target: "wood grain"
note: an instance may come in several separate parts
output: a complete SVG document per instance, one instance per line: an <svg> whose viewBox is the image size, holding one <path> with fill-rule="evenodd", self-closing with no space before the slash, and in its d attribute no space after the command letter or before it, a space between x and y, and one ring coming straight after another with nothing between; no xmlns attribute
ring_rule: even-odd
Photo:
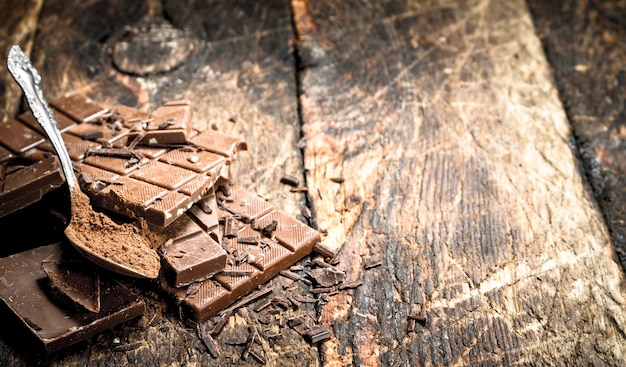
<svg viewBox="0 0 626 367"><path fill-rule="evenodd" d="M572 135L524 1L408 2L390 0L371 4L353 1L293 1L301 66L301 108L306 141L305 166L318 226L328 230L327 246L341 247L340 257L350 279L363 278L363 285L350 295L339 294L322 310L323 320L334 328L336 338L322 346L326 365L387 365L596 364L617 365L623 361L626 346L622 273L612 258L612 246L601 215L596 206L575 153ZM414 333L406 333L408 313L424 313L428 321ZM363 271L361 264L373 255L383 257L382 266ZM346 179L340 186L329 181L338 175Z"/></svg>
<svg viewBox="0 0 626 367"><path fill-rule="evenodd" d="M44 79L44 91L50 100L76 89L105 105L124 104L150 110L169 100L186 98L193 101L197 127L212 128L247 139L250 147L231 168L232 177L293 216L310 209L314 224L326 233L324 244L336 250L349 281L362 280L362 286L333 295L325 306L302 306L331 330L334 337L318 346L305 343L295 329L285 328L285 340L259 345L269 365L553 365L621 365L626 353L626 325L622 271L614 260L610 236L577 156L576 144L524 1L323 1L142 1L96 0L88 2L49 0L12 15L2 26L10 36L34 34L34 18L38 23L31 55ZM258 365L253 359L241 360L242 347L224 344L225 337L247 338L248 326L260 323L252 305L236 311L216 340L222 353L216 360L207 353L195 329L185 326L154 285L140 281L127 281L147 301L147 315L45 359L18 352L0 338L0 359L11 366L146 365ZM294 175L309 186L308 194L294 194L278 180L285 174ZM284 290L293 282L280 276L270 282L277 296L308 292L302 284L294 291ZM0 89L7 98L6 113L16 114L20 94ZM425 315L426 321L408 332L408 315ZM124 46L137 33L145 49L138 50ZM297 142L304 136L304 150Z"/></svg>
<svg viewBox="0 0 626 367"><path fill-rule="evenodd" d="M11 46L16 44L21 46L24 51L28 54L30 51L34 37L37 24L37 18L43 2L43 0L30 0L26 1L16 0L12 0L0 2L0 51L1 59L5 60ZM0 62L0 94L3 98L0 101L0 122L9 118L15 116L20 106L21 90L9 73L5 61Z"/></svg>
<svg viewBox="0 0 626 367"><path fill-rule="evenodd" d="M580 150L580 154L596 197L604 213L622 267L626 269L626 212L623 204L626 200L626 156L624 148L626 139L626 69L625 65L626 57L626 4L622 1L566 1L558 3L546 3L539 1L529 1L530 8L533 13L536 27L545 49L548 59L554 68L555 79Z"/></svg>

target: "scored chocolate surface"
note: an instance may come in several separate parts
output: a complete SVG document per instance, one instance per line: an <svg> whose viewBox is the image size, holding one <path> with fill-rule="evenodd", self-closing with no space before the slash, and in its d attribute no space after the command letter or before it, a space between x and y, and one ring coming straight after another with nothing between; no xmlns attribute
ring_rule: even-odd
<svg viewBox="0 0 626 367"><path fill-rule="evenodd" d="M162 254L165 275L172 286L179 287L203 280L225 269L227 255L226 251L199 225L185 213L166 229L167 235L166 243L163 247Z"/></svg>
<svg viewBox="0 0 626 367"><path fill-rule="evenodd" d="M222 248L228 253L225 268L210 278L187 287L175 288L165 282L161 283L178 301L183 312L187 317L200 323L234 302L297 261L311 252L314 244L320 241L320 236L317 231L279 211L261 198L239 186L229 186L224 190L218 189L217 197L219 222L222 227L230 221L237 222L235 234L227 236L223 228Z"/></svg>
<svg viewBox="0 0 626 367"><path fill-rule="evenodd" d="M150 114L127 106L119 106L108 109L78 94L72 94L50 102L71 158L80 172L88 175L88 184L82 188L91 197L93 204L130 217L142 217L151 223L165 227L186 211L195 201L199 200L216 181L222 168L230 162L238 151L247 149L246 142L212 131L199 132L193 128L191 103L187 101L169 102ZM57 162L44 159L56 153L30 112L0 124L0 184L0 199L0 217L32 203L64 181ZM14 175L27 176L15 185L7 184L16 182ZM31 193L28 197L20 193Z"/></svg>
<svg viewBox="0 0 626 367"><path fill-rule="evenodd" d="M59 350L143 314L146 305L125 287L112 279L100 276L99 298L99 312L92 312L80 307L71 307L64 298L56 296L42 267L43 262L62 263L66 261L81 261L82 258L71 249L69 244L54 244L23 252L0 259L0 281L3 285L0 289L0 306L4 327L11 327L12 337L23 339L31 345L49 353Z"/></svg>

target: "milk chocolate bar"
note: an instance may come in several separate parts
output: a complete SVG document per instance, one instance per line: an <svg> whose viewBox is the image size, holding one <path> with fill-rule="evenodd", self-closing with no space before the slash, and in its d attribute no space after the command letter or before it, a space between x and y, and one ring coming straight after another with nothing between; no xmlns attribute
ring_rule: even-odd
<svg viewBox="0 0 626 367"><path fill-rule="evenodd" d="M163 226L170 224L205 194L216 181L222 168L229 163L238 151L247 149L246 142L211 131L198 132L192 128L192 111L189 101L173 102L160 107L151 114L126 106L118 106L109 110L78 94L72 94L50 102L70 155L79 171L89 177L82 182L90 182L82 188L91 197L93 204L130 217L142 217L151 223ZM30 113L25 113L14 119L0 124L0 189L7 186L5 182L17 182L9 177L26 168L23 163L17 164L18 160L38 163L45 155L56 154L53 148ZM29 180L20 180L17 185L10 186L11 192L7 194L0 190L0 216L31 204L52 189L63 184L56 162L46 161L47 168L44 172L36 166L29 169L39 175ZM18 193L30 193L29 198Z"/></svg>
<svg viewBox="0 0 626 367"><path fill-rule="evenodd" d="M238 186L228 186L227 190L218 190L218 213L222 227L228 220L236 221L239 228L234 237L223 237L222 244L228 255L225 269L212 277L195 285L191 292L188 287L178 288L164 285L165 289L176 297L183 313L189 318L199 322L206 320L217 312L231 304L303 257L310 253L315 243L321 240L317 231L279 211L261 198ZM223 191L229 191L225 197Z"/></svg>
<svg viewBox="0 0 626 367"><path fill-rule="evenodd" d="M0 259L0 308L5 330L11 330L11 337L49 353L56 351L141 315L145 308L144 302L140 300L125 287L113 279L100 276L99 301L99 312L92 312L79 307L72 307L63 299L57 296L51 287L42 266L43 262L52 263L63 263L67 261L81 261L80 255L76 254L68 243L45 246Z"/></svg>

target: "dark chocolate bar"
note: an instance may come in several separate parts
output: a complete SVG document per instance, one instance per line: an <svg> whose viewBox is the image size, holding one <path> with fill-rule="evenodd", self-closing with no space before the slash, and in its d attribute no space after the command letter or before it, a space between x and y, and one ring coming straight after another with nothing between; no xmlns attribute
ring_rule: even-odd
<svg viewBox="0 0 626 367"><path fill-rule="evenodd" d="M176 297L184 314L188 317L200 323L237 300L311 252L313 245L321 239L319 233L306 225L284 214L256 195L238 186L228 186L228 196L224 197L222 191L218 190L218 210L221 225L231 220L236 221L239 228L235 237L223 237L222 246L229 253L225 269L199 284L193 292L188 292L187 288L175 288L162 283L165 289ZM269 222L273 230L265 230Z"/></svg>
<svg viewBox="0 0 626 367"><path fill-rule="evenodd" d="M236 152L247 149L246 142L212 131L198 132L192 128L192 110L189 101L173 102L160 107L151 114L126 106L118 106L109 110L78 94L71 94L50 103L70 155L82 173L89 175L89 183L82 188L91 197L93 204L130 217L142 217L151 223L166 227L199 200L216 181L223 167L229 164ZM37 201L45 194L64 183L57 162L51 161L39 164L42 159L55 152L31 114L26 112L15 119L0 123L0 189L9 187L10 191L0 190L0 217ZM13 180L12 175L26 176L30 179Z"/></svg>
<svg viewBox="0 0 626 367"><path fill-rule="evenodd" d="M12 338L18 338L49 353L59 350L143 314L146 305L117 281L100 276L100 312L91 312L82 308L70 307L64 299L56 296L50 285L42 266L43 262L81 261L81 257L67 244L54 244L23 252L0 259L0 309L4 323L3 328L10 328Z"/></svg>

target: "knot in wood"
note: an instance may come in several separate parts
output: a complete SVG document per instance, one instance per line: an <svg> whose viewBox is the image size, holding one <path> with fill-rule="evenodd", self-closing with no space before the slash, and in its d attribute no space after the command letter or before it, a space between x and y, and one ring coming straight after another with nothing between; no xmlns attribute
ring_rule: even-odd
<svg viewBox="0 0 626 367"><path fill-rule="evenodd" d="M143 76L153 74L160 74L168 72L184 64L196 47L196 41L191 33L175 27L165 20L153 19L146 19L133 26L126 27L115 40L111 49L113 65L120 71L127 74Z"/></svg>

